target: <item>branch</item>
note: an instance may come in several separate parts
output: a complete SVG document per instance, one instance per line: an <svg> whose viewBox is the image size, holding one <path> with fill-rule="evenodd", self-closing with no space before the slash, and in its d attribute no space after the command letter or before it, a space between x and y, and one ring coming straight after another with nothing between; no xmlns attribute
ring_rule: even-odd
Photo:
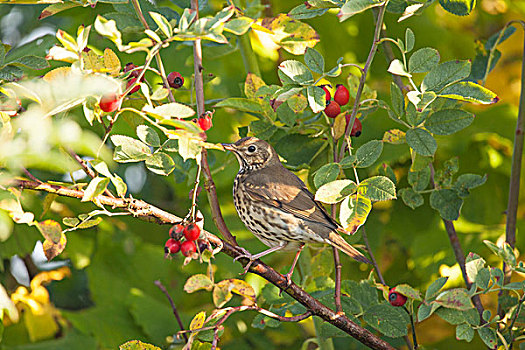
<svg viewBox="0 0 525 350"><path fill-rule="evenodd" d="M255 260L248 271L258 275L280 288L301 304L314 315L342 330L365 345L375 349L394 349L390 344L353 322L344 315L339 315L293 283L288 287L286 278L259 260ZM182 218L162 210L142 200L124 198L115 198L101 195L95 198L101 204L124 209L140 219L161 224L174 224L180 222ZM8 185L14 187L54 193L61 196L82 199L84 191L72 189L61 186L27 180L14 179ZM222 251L233 258L240 257L244 254L230 243L226 242L209 232L204 231L209 241L216 246L224 245ZM243 265L247 264L247 259L240 259Z"/></svg>
<svg viewBox="0 0 525 350"><path fill-rule="evenodd" d="M96 174L81 157L77 154L71 149L67 149L68 154L79 164L87 175L92 178L92 179L96 177ZM104 192L107 196L111 197L115 196L106 188Z"/></svg>
<svg viewBox="0 0 525 350"><path fill-rule="evenodd" d="M184 327L182 321L174 303L173 300L169 294L165 287L160 280L156 280L154 283L165 295L167 298L171 306L172 310L173 313L177 321L181 331L184 331ZM183 336L186 342L188 341L187 335L183 332Z"/></svg>

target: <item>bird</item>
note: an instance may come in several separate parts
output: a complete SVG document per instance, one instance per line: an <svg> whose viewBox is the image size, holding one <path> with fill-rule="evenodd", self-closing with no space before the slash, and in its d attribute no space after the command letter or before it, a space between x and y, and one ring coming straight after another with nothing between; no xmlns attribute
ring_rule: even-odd
<svg viewBox="0 0 525 350"><path fill-rule="evenodd" d="M363 254L346 242L339 232L349 234L329 215L321 204L314 199L314 195L310 192L302 180L283 166L277 153L271 145L265 141L254 137L244 137L232 144L222 144L223 148L232 152L236 157L240 166L239 171L234 180L233 191L234 205L241 220L244 224L268 249L253 255L242 247L242 254L234 260L246 257L249 261L244 270L245 274L255 260L275 251L297 251L296 255L289 272L284 276L290 286L293 271L305 243L323 243L328 244L342 251L357 261L372 264Z"/></svg>

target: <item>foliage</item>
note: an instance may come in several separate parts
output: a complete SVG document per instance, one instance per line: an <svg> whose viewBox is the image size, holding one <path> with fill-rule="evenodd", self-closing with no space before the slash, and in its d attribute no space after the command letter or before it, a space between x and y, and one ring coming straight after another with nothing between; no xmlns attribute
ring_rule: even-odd
<svg viewBox="0 0 525 350"><path fill-rule="evenodd" d="M335 280L331 249L313 246L303 252L293 281L321 303L370 330L396 348L403 345L407 336L423 345L439 348L465 346L509 349L523 338L524 264L519 259L522 242L505 242L502 214L507 205L505 189L510 178L515 106L510 90L520 58L505 63L500 57L517 46L514 26L502 22L511 11L523 13L524 7L501 0L504 16L496 17L487 0L475 9L475 0L412 2L401 0L310 0L302 4L287 2L201 2L197 12L194 1L106 1L33 4L23 16L19 6L4 6L1 14L20 13L19 28L26 37L40 26L35 17L56 29L56 34L20 44L5 30L0 48L0 159L1 163L0 218L0 349L104 348L137 349L178 348L255 347L361 346L339 327L310 316L315 313L271 282L250 274L239 278L240 267L220 251L229 240L214 204L220 203L227 226L234 231L241 246L251 251L262 250L236 217L230 195L236 164L233 156L223 152L222 144L249 135L266 140L275 147L286 167L296 172L308 184L316 200L332 210L353 244L362 240L376 268L351 263L343 257L343 278ZM181 215L183 224L196 223L202 232L196 242L197 253L182 257L163 251L168 229L150 222L170 224L151 204ZM349 89L350 100L333 119L323 112L327 104L326 89L333 97L337 83ZM391 287L409 300L400 308L389 304ZM267 261L278 270L287 271L288 260L274 254ZM182 86L174 86L166 80L168 71L180 71ZM356 118L363 124L362 137L350 136ZM447 329L428 332L424 324L442 325L438 318L446 322ZM100 102L109 96L114 98L115 110L108 111ZM213 117L213 127L208 131L198 120ZM487 32L481 22L493 22L492 32ZM469 253L466 257L457 254L462 244ZM213 233L222 234L223 243Z"/></svg>

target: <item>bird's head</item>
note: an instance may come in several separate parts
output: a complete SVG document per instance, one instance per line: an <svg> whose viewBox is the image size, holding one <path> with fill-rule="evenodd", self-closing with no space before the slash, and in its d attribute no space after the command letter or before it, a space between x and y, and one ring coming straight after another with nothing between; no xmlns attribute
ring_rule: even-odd
<svg viewBox="0 0 525 350"><path fill-rule="evenodd" d="M279 158L272 146L265 141L259 139L254 137L245 137L231 144L223 144L224 149L232 151L238 159L241 170L253 170L268 166L273 164L280 163Z"/></svg>

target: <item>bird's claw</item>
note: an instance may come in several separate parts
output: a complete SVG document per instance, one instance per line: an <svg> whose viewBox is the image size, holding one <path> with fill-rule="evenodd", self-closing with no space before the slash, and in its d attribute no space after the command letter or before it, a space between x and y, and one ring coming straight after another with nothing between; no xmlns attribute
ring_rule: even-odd
<svg viewBox="0 0 525 350"><path fill-rule="evenodd" d="M279 297L281 296L283 292L284 292L290 287L292 283L291 276L292 274L290 273L286 273L288 274L284 275L286 281L286 285L285 288L281 289L279 293Z"/></svg>
<svg viewBox="0 0 525 350"><path fill-rule="evenodd" d="M245 249L241 247L237 247L237 249L241 251L242 253L233 259L233 261L236 261L240 259L245 258L249 260L249 261L246 266L245 264L244 270L245 271L239 275L245 275L249 270L249 269L253 263L256 259L254 256Z"/></svg>

